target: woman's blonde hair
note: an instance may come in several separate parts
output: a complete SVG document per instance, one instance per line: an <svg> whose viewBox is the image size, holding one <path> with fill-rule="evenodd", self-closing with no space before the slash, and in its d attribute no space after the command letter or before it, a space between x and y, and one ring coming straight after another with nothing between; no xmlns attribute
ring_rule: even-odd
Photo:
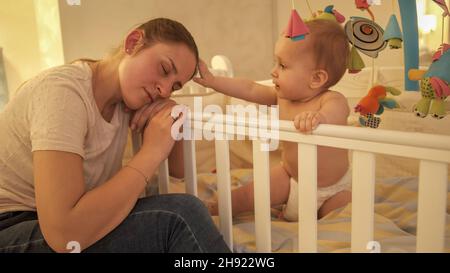
<svg viewBox="0 0 450 273"><path fill-rule="evenodd" d="M156 43L160 42L164 43L168 43L183 44L187 46L195 56L197 64L199 60L199 55L198 48L193 37L189 31L184 27L184 25L174 20L166 18L156 18L146 22L135 28L135 30L141 30L144 35L144 40L142 45L135 50L133 54L137 54L144 49L150 47ZM114 57L124 54L124 44L115 49L111 54Z"/></svg>
<svg viewBox="0 0 450 273"><path fill-rule="evenodd" d="M174 43L186 45L196 57L197 64L199 60L199 55L198 48L192 35L181 23L167 18L155 18L135 28L135 30L141 30L144 35L144 40L142 46L138 47L133 54L137 54L144 49L150 47L158 42ZM124 44L116 48L110 53L110 57L115 58L122 58L124 54ZM96 62L97 60L86 58L81 58L71 62L71 63L79 61Z"/></svg>

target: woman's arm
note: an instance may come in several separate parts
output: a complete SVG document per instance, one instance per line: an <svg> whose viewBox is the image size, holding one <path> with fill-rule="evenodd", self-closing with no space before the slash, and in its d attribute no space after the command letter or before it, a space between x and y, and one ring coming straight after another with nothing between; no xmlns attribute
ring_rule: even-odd
<svg viewBox="0 0 450 273"><path fill-rule="evenodd" d="M83 164L82 159L79 155L65 152L51 151L36 151L33 155L35 182L36 205L40 224L43 234L47 242L55 251L62 252L66 251L66 244L71 241L76 241L80 243L81 249L85 249L109 233L125 219L135 204L146 185L143 176L131 168L124 168L108 181L95 189L85 192L85 183L83 175ZM140 152L130 161L131 165L141 170L145 170L149 175L153 174L159 164L150 153Z"/></svg>
<svg viewBox="0 0 450 273"><path fill-rule="evenodd" d="M277 98L276 91L273 87L259 84L247 79L238 78L216 77L209 71L205 63L202 60L199 64L199 70L202 78L194 78L194 81L206 87L212 88L219 92L220 92L229 96L236 97L248 101L270 106L277 104Z"/></svg>
<svg viewBox="0 0 450 273"><path fill-rule="evenodd" d="M76 241L80 243L81 249L85 249L109 233L123 221L129 214L146 185L144 175L148 178L152 176L162 160L166 158L175 143L170 134L170 128L173 121L170 115L172 105L168 105L156 115L145 130L142 148L132 159L128 164L134 168L124 167L110 179L98 187L86 192L83 171L83 160L78 154L56 151L37 151L33 153L33 164L35 187L36 205L40 224L44 237L51 248L59 252L65 252L67 243L71 241Z"/></svg>

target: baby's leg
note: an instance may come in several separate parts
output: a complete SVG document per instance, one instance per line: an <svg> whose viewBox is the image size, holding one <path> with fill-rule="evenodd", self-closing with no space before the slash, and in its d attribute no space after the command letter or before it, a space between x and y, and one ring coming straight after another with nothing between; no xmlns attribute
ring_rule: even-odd
<svg viewBox="0 0 450 273"><path fill-rule="evenodd" d="M279 164L271 169L270 176L271 205L276 205L285 203L287 200L289 195L290 179L288 174L281 164ZM232 191L232 211L233 215L237 215L241 213L254 210L254 186L252 182L244 186L236 189Z"/></svg>
<svg viewBox="0 0 450 273"><path fill-rule="evenodd" d="M352 193L349 191L345 190L339 192L328 199L323 203L318 212L318 217L319 219L323 217L335 209L343 207L350 203L352 198Z"/></svg>

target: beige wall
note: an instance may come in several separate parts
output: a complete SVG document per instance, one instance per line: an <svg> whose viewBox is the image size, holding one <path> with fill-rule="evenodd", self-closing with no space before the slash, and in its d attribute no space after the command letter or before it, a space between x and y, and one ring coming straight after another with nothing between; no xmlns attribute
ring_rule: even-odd
<svg viewBox="0 0 450 273"><path fill-rule="evenodd" d="M273 39L272 35L273 21L273 0L145 0L81 0L81 6L68 6L64 0L60 0L60 12L65 58L68 61L81 57L99 58L121 43L122 39L132 27L155 17L168 17L182 22L191 32L195 38L199 47L201 57L207 60L217 54L227 55L234 65L236 75L248 77L258 80L268 78L272 62Z"/></svg>
<svg viewBox="0 0 450 273"><path fill-rule="evenodd" d="M69 6L65 0L0 0L0 46L3 50L10 97L21 83L35 75L43 69L82 57L99 58L121 43L122 39L131 28L151 18L163 16L183 22L196 38L202 58L206 60L217 54L227 55L235 66L235 75L249 77L256 80L268 78L272 63L273 38L272 31L276 21L273 13L275 0L105 0L81 0L81 6Z"/></svg>
<svg viewBox="0 0 450 273"><path fill-rule="evenodd" d="M0 45L3 49L3 55L10 97L21 83L25 80L31 77L38 71L42 70L42 63L40 55L37 29L35 26L35 12L33 0L0 0Z"/></svg>
<svg viewBox="0 0 450 273"><path fill-rule="evenodd" d="M122 39L131 28L151 18L164 16L183 22L196 38L202 59L209 60L213 55L222 54L230 58L234 66L236 75L257 80L269 78L269 74L273 61L273 46L280 32L285 28L291 7L289 0L81 0L81 6L69 6L65 0L0 0L0 46L3 50L9 90L12 94L20 84L43 69L82 57L99 58L121 43ZM374 63L379 66L403 66L403 51L385 49ZM383 1L384 5L373 7L377 22L384 28L393 9L389 1ZM348 17L351 15L368 16L354 7L354 1L342 1L335 1L335 7ZM302 17L308 17L310 13L304 0L295 0L296 7ZM332 1L326 0L310 1L313 10L322 9ZM372 61L363 54L368 67ZM398 16L398 7L395 8Z"/></svg>
<svg viewBox="0 0 450 273"><path fill-rule="evenodd" d="M443 39L447 44L449 41L449 32L450 20L447 19L445 20L446 24L442 24L442 19L441 15L443 11L438 5L431 1L426 1L425 11L425 14L431 14L436 16L436 29L428 34L424 35L420 38L422 38L426 47L433 52L438 49ZM447 0L448 5L450 6L450 0ZM444 37L442 37L443 35L444 33ZM444 32L443 28L444 26Z"/></svg>

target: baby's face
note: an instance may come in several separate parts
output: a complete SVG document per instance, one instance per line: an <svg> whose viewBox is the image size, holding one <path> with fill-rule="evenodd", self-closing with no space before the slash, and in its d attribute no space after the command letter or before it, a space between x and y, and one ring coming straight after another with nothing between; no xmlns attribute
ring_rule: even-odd
<svg viewBox="0 0 450 273"><path fill-rule="evenodd" d="M289 38L281 37L278 41L275 48L275 65L272 70L271 74L277 93L280 98L295 101L306 100L316 95L317 91L311 90L310 85L312 74L315 69L314 59L312 53L310 40L307 35L306 39L299 41L293 41Z"/></svg>

